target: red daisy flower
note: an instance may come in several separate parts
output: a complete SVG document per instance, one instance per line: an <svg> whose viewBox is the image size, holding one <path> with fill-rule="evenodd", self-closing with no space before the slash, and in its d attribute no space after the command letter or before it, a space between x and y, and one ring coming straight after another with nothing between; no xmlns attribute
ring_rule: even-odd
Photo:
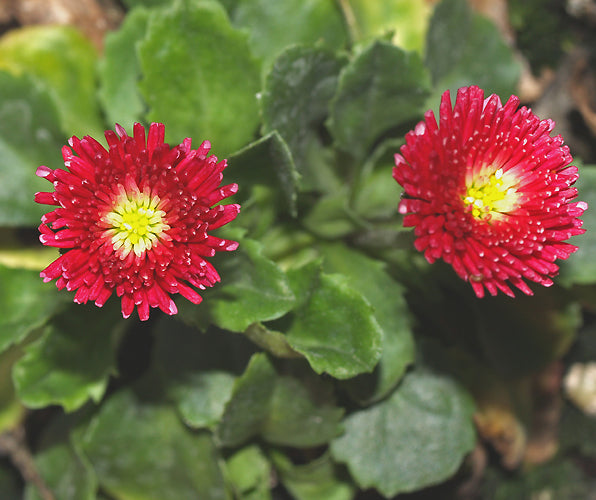
<svg viewBox="0 0 596 500"><path fill-rule="evenodd" d="M414 226L416 249L423 252L430 264L440 258L452 265L458 275L470 283L478 297L483 297L486 289L493 296L500 290L510 296L514 296L509 283L529 295L533 294L524 279L550 286L559 269L554 260L568 258L578 248L563 241L584 232L579 218L587 207L586 202L571 202L577 195L577 190L571 186L578 179L578 168L570 165L572 158L560 135L550 137L555 123L551 120L540 120L526 107L519 108L519 98L513 95L503 106L497 94L485 99L482 89L472 86L459 89L453 108L448 90L442 96L438 126L433 111L426 112L424 120L406 135L406 143L395 156L394 178L405 189L398 211L404 215L404 226Z"/></svg>
<svg viewBox="0 0 596 500"><path fill-rule="evenodd" d="M123 316L128 318L136 306L141 320L148 320L150 307L158 307L169 315L178 311L170 295L179 293L197 305L202 299L194 287L201 289L212 286L221 279L213 266L206 260L217 252L236 250L237 242L218 238L207 233L235 219L241 207L237 204L219 205L223 199L237 192L236 183L220 187L225 160L219 162L215 156L207 156L211 146L207 140L197 149L191 149L191 139L187 138L179 146L171 147L164 142L164 124L152 123L146 139L144 126L137 123L131 138L120 125L105 133L108 151L92 137L72 138L62 151L67 170L38 167L37 174L53 183L55 191L35 193L35 202L59 207L42 217L40 241L46 245L68 250L40 273L45 282L56 279L58 289L76 290L74 301L81 304L91 300L101 308L114 291L120 297Z"/></svg>

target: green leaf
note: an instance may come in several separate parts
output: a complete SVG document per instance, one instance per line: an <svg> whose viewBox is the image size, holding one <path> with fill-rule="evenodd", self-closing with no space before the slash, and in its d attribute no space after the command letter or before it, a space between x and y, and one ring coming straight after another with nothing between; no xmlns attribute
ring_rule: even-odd
<svg viewBox="0 0 596 500"><path fill-rule="evenodd" d="M178 141L186 137L192 137L198 141L210 139L218 155L226 156L250 142L256 132L259 118L256 95L260 87L259 67L251 56L246 36L232 28L222 7L215 2L195 2L188 0L180 0L166 8L153 10L150 15L147 36L138 46L143 79L140 83L140 89L150 109L147 119L166 123L166 129L169 136Z"/></svg>
<svg viewBox="0 0 596 500"><path fill-rule="evenodd" d="M16 396L11 374L14 364L22 355L22 350L20 346L14 346L0 354L0 433L17 427L23 419L26 411Z"/></svg>
<svg viewBox="0 0 596 500"><path fill-rule="evenodd" d="M97 478L88 460L81 452L76 442L71 437L64 425L66 420L58 416L45 427L40 446L40 450L35 456L35 464L39 473L56 498L63 500L96 500L97 486ZM42 500L38 490L32 483L27 483L24 500Z"/></svg>
<svg viewBox="0 0 596 500"><path fill-rule="evenodd" d="M332 100L328 127L338 147L358 160L362 161L382 135L421 116L424 110L430 83L429 77L418 54L405 51L387 42L376 41L359 53L341 72L337 94Z"/></svg>
<svg viewBox="0 0 596 500"><path fill-rule="evenodd" d="M248 341L237 335L222 331L202 333L190 328L171 318L161 318L155 330L155 343L152 365L167 396L175 403L184 422L192 428L214 428L223 414L226 403L230 400L236 376L244 370L254 349Z"/></svg>
<svg viewBox="0 0 596 500"><path fill-rule="evenodd" d="M401 223L400 218L396 217L397 205L402 188L396 183L391 181L394 155L404 141L391 139L383 141L357 170L349 185L345 183L315 201L310 209L302 219L303 225L312 233L325 240L329 240L352 236L357 245L378 251L380 246L391 246L398 233L406 232Z"/></svg>
<svg viewBox="0 0 596 500"><path fill-rule="evenodd" d="M369 408L352 413L345 420L346 433L331 443L331 452L334 459L346 463L352 475L361 488L373 487L387 497L416 490L439 483L452 476L467 453L475 446L475 433L472 418L474 407L470 397L452 379L424 372L411 372L404 379L401 386L387 399Z"/></svg>
<svg viewBox="0 0 596 500"><path fill-rule="evenodd" d="M10 346L21 341L31 332L45 323L58 309L65 301L66 294L60 293L56 288L42 282L38 271L8 268L0 265L0 352L4 352Z"/></svg>
<svg viewBox="0 0 596 500"><path fill-rule="evenodd" d="M98 66L98 74L100 86L99 96L109 123L119 123L129 130L135 122L141 122L143 117L146 105L138 90L138 82L142 76L137 50L138 43L145 36L149 17L149 10L142 8L137 8L132 10L127 14L118 30L107 33L104 42L104 55Z"/></svg>
<svg viewBox="0 0 596 500"><path fill-rule="evenodd" d="M162 403L147 400L128 389L123 389L110 397L100 408L98 413L92 420L81 440L82 448L95 470L101 488L118 500L153 500L197 498L212 500L228 500L231 496L227 493L219 463L221 459L208 433L192 432L183 425L173 409Z"/></svg>
<svg viewBox="0 0 596 500"><path fill-rule="evenodd" d="M515 91L520 72L520 66L514 57L511 49L503 40L496 26L490 21L472 12L466 0L444 0L436 6L427 34L426 65L430 70L436 91L430 101L438 107L439 97L447 88L455 91L460 87L474 84L484 89L487 94L495 93L506 99Z"/></svg>
<svg viewBox="0 0 596 500"><path fill-rule="evenodd" d="M350 284L361 293L374 308L374 315L383 333L382 354L379 364L372 374L365 374L346 382L346 386L357 399L363 402L369 402L383 397L394 388L403 375L407 367L414 359L414 343L411 330L411 320L404 294L404 288L390 277L383 263L372 259L343 245L326 245L321 248L321 252L324 257L324 270L330 273L341 273L348 277Z"/></svg>
<svg viewBox="0 0 596 500"><path fill-rule="evenodd" d="M265 185L271 187L275 193L280 193L284 207L292 216L296 216L296 206L298 186L300 175L297 171L291 154L286 143L277 131L273 131L229 157L229 166L226 172L230 177L242 187L242 192L248 192L250 186L259 185Z"/></svg>
<svg viewBox="0 0 596 500"><path fill-rule="evenodd" d="M300 267L306 263L317 259L318 255L314 244L317 238L311 233L301 228L297 220L298 224L279 224L274 226L266 233L262 236L260 240L263 245L265 254L271 258L284 269Z"/></svg>
<svg viewBox="0 0 596 500"><path fill-rule="evenodd" d="M277 445L301 448L308 448L326 444L340 433L341 427L339 423L343 415L343 409L334 405L333 387L330 382L313 376L304 371L299 377L289 376L281 376L277 378L275 387L269 405L270 411L267 419L264 423L261 434L264 440Z"/></svg>
<svg viewBox="0 0 596 500"><path fill-rule="evenodd" d="M222 284L204 294L205 300L199 307L181 303L180 312L182 319L204 329L210 322L221 328L236 332L242 332L253 323L276 319L287 313L294 305L295 299L285 274L276 264L263 256L260 244L253 240L243 239L240 243L239 249L232 254L216 260L215 266L222 279Z"/></svg>
<svg viewBox="0 0 596 500"><path fill-rule="evenodd" d="M249 185L240 184L241 188L241 192L235 196L235 201L239 202L242 208L239 215L234 221L234 227L241 228L246 234L250 234L252 239L259 239L270 230L281 212L287 211L280 200L282 196L279 189L273 188L267 186L254 184L254 181L261 182L254 178ZM275 182L273 178L269 176L269 180ZM238 179L234 175L234 180Z"/></svg>
<svg viewBox="0 0 596 500"><path fill-rule="evenodd" d="M578 246L578 250L566 260L560 262L560 275L556 280L567 287L574 284L585 285L596 283L596 261L593 257L596 247L596 193L596 166L582 166L580 170L580 176L575 186L578 190L578 199L587 202L589 207L582 216L583 228L587 231L582 235L571 238L568 242Z"/></svg>
<svg viewBox="0 0 596 500"><path fill-rule="evenodd" d="M311 371L299 370L296 374L278 375L265 354L259 353L253 356L245 372L236 382L233 395L227 405L216 434L223 446L236 446L256 436L260 436L267 442L278 445L306 448L325 444L339 433L339 422L344 411L334 405L332 387L329 382L314 376Z"/></svg>
<svg viewBox="0 0 596 500"><path fill-rule="evenodd" d="M407 50L421 51L423 44L431 11L430 2L406 0L394 0L390 2L372 2L368 0L350 0L349 4L354 12L354 21L355 25L351 30L358 40L365 40L385 35L388 31L392 36L392 44Z"/></svg>
<svg viewBox="0 0 596 500"><path fill-rule="evenodd" d="M36 456L36 464L41 475L56 497L62 500L96 500L96 480L90 467L83 457L79 456L70 444L66 443L45 450ZM43 500L37 489L28 483L24 500Z"/></svg>
<svg viewBox="0 0 596 500"><path fill-rule="evenodd" d="M16 75L25 74L33 75L54 100L64 134L81 136L85 135L102 136L105 129L96 97L96 72L97 52L90 41L80 32L71 26L46 25L24 27L8 32L0 41L0 67Z"/></svg>
<svg viewBox="0 0 596 500"><path fill-rule="evenodd" d="M350 287L346 278L340 275L321 274L319 265L315 262L304 267L290 271L288 276L298 300L298 307L295 311L293 321L287 333L287 339L292 348L305 356L315 372L320 373L325 372L336 378L346 379L365 372L371 372L377 363L381 354L382 331L374 316L374 309L360 292Z"/></svg>
<svg viewBox="0 0 596 500"><path fill-rule="evenodd" d="M331 170L325 154L321 129L328 114L328 105L336 90L339 72L346 63L345 59L324 48L299 46L289 48L279 56L266 78L261 104L263 119L263 129L265 133L277 130L286 142L292 153L297 169L303 175L303 188L320 190L324 187L332 188L338 184Z"/></svg>
<svg viewBox="0 0 596 500"><path fill-rule="evenodd" d="M54 404L62 405L67 412L77 409L90 399L97 402L101 399L105 392L110 375L115 373L115 349L125 323L117 315L115 308L101 309L94 306L71 305L69 309L54 318L45 328L41 338L27 347L25 356L18 361L13 370L13 376L18 396L25 405L31 408L40 408Z"/></svg>
<svg viewBox="0 0 596 500"><path fill-rule="evenodd" d="M259 433L263 424L269 412L269 405L275 386L276 373L266 355L262 353L258 353L253 356L244 373L236 381L232 397L226 406L224 414L216 431L216 436L221 445L230 447L238 446Z"/></svg>
<svg viewBox="0 0 596 500"><path fill-rule="evenodd" d="M296 465L286 456L280 452L274 451L272 455L274 463L281 477L281 481L291 494L295 500L351 500L354 496L354 489L353 485L341 479L335 466L327 453L318 459L303 465Z"/></svg>
<svg viewBox="0 0 596 500"><path fill-rule="evenodd" d="M364 170L368 167L364 166L362 174L363 178L362 186L356 191L353 207L353 210L362 218L366 220L371 220L392 221L396 219L397 205L404 189L396 182L390 182L392 175L393 164L383 164L369 173ZM394 147L391 148L391 153L394 154L399 151L399 145L393 143ZM399 227L401 228L401 220Z"/></svg>
<svg viewBox="0 0 596 500"><path fill-rule="evenodd" d="M35 192L51 190L51 184L35 175L36 168L41 164L57 167L62 165L61 148L64 143L56 108L47 91L39 87L27 76L13 76L0 70L0 155L3 159L0 163L0 176L2 180L0 187L0 226L38 226L43 213L50 211L49 207L36 204L33 199Z"/></svg>
<svg viewBox="0 0 596 500"><path fill-rule="evenodd" d="M322 197L316 202L308 213L303 219L303 223L306 228L314 234L324 239L337 239L348 235L354 232L359 228L366 227L366 222L356 214L349 206L349 190L347 186L341 186L340 188Z"/></svg>
<svg viewBox="0 0 596 500"><path fill-rule="evenodd" d="M234 25L247 31L250 35L250 45L253 53L262 59L264 69L268 69L275 58L282 50L291 45L321 43L333 49L343 48L347 40L344 24L339 11L332 2L323 2L316 0L285 0L281 2L272 2L268 0L237 0L231 9L230 16Z"/></svg>
<svg viewBox="0 0 596 500"><path fill-rule="evenodd" d="M238 451L228 459L227 464L228 474L236 493L236 497L240 500L268 500L272 499L269 485L271 474L271 465L258 446L254 445L250 445Z"/></svg>
<svg viewBox="0 0 596 500"><path fill-rule="evenodd" d="M179 410L186 424L193 428L214 427L223 413L225 404L231 396L235 377L229 373L216 371L215 372L197 373L187 379L184 389L178 388L174 395L179 401Z"/></svg>

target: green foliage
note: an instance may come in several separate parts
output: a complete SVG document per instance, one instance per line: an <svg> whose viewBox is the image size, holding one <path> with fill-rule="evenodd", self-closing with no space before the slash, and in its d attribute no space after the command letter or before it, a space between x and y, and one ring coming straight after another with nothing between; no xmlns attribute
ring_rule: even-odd
<svg viewBox="0 0 596 500"><path fill-rule="evenodd" d="M99 96L106 114L106 118L112 123L119 123L128 129L137 121L141 121L144 115L146 105L140 93L137 85L142 73L137 54L137 44L143 37L146 32L150 11L142 8L138 8L131 11L125 18L119 30L107 34L105 38L105 57L99 61L98 74L100 86Z"/></svg>
<svg viewBox="0 0 596 500"><path fill-rule="evenodd" d="M44 329L41 338L27 346L25 355L16 363L13 373L16 389L20 399L27 407L38 408L56 404L62 405L67 412L81 407L88 399L99 401L105 393L109 376L115 373L114 351L123 328L123 323L113 314L106 314L110 309L106 311L91 309L85 315L77 314L72 310L79 306L73 306L53 318ZM84 356L76 355L85 352ZM86 335L80 335L83 330Z"/></svg>
<svg viewBox="0 0 596 500"><path fill-rule="evenodd" d="M594 210L590 209L585 212L582 218L584 222L582 227L586 229L585 233L571 239L569 242L579 247L572 259L562 263L560 274L561 283L568 285L586 285L596 283L596 263L592 257L596 243L596 214ZM596 168L592 166L582 166L580 171L581 175L576 184L579 194L579 199L587 202L589 207L596 207Z"/></svg>
<svg viewBox="0 0 596 500"><path fill-rule="evenodd" d="M82 451L78 442L70 432L71 419L58 416L51 421L41 439L40 451L36 456L35 465L51 490L58 498L66 500L95 500L98 487L97 478L94 470ZM41 500L40 492L30 483L25 491L25 500Z"/></svg>
<svg viewBox="0 0 596 500"><path fill-rule="evenodd" d="M15 363L22 355L22 351L19 346L14 346L0 354L0 430L4 432L15 427L23 417L25 410L21 402L15 393L15 390L11 375Z"/></svg>
<svg viewBox="0 0 596 500"><path fill-rule="evenodd" d="M55 168L61 164L60 148L62 144L62 133L56 107L47 91L35 83L31 75L14 76L4 71L0 71L0 154L3 160L0 165L0 173L2 180L0 187L0 226L36 226L47 207L38 206L31 201L36 191L48 191L51 187L48 182L35 176L37 165L44 164Z"/></svg>
<svg viewBox="0 0 596 500"><path fill-rule="evenodd" d="M4 352L8 347L25 339L28 334L45 323L58 309L60 304L64 302L64 298L48 285L40 280L38 272L24 269L17 269L0 266L0 282L2 286L0 290L0 352Z"/></svg>
<svg viewBox="0 0 596 500"><path fill-rule="evenodd" d="M346 383L346 388L358 399L369 402L385 396L397 384L414 357L414 342L411 331L409 314L404 296L404 288L388 276L385 266L380 262L366 257L360 253L352 251L341 245L328 245L323 248L324 266L327 271L347 275L354 288L358 289L374 308L374 316L382 331L382 354L378 365L371 375L362 375Z"/></svg>
<svg viewBox="0 0 596 500"><path fill-rule="evenodd" d="M210 435L204 432L192 432L186 428L167 404L162 401L151 401L151 394L144 395L127 388L111 396L102 406L80 438L80 446L95 471L99 485L112 496L125 500L142 499L207 498L215 500L231 498L225 485L219 454Z"/></svg>
<svg viewBox="0 0 596 500"><path fill-rule="evenodd" d="M95 500L97 485L93 470L88 462L78 454L72 445L67 443L53 445L54 446L39 453L36 464L43 476L47 481L54 493L64 500ZM26 490L25 500L41 500L37 490L30 486Z"/></svg>
<svg viewBox="0 0 596 500"><path fill-rule="evenodd" d="M97 53L91 42L78 31L70 27L52 26L38 26L10 32L0 40L0 68L16 75L27 74L33 76L40 87L48 91L55 103L60 120L62 132L68 135L101 135L103 128L99 106L95 97L95 68Z"/></svg>
<svg viewBox="0 0 596 500"><path fill-rule="evenodd" d="M291 215L296 216L300 175L295 166L294 160L288 146L278 131L274 130L258 140L250 144L230 157L230 167L227 172L242 186L242 191L239 196L243 201L248 200L248 207L250 211L250 194L255 195L254 191L264 184L280 198L278 205L288 211ZM258 211L257 218L262 221L262 211ZM246 192L246 199L241 195Z"/></svg>
<svg viewBox="0 0 596 500"><path fill-rule="evenodd" d="M183 421L191 428L214 428L222 417L225 406L231 397L236 375L244 369L252 352L246 345L232 342L231 334L209 332L203 334L176 321L162 319L156 329L155 347L152 362L152 368L155 373L156 384L175 405ZM230 343L236 348L233 352L230 348Z"/></svg>
<svg viewBox="0 0 596 500"><path fill-rule="evenodd" d="M297 44L310 44L321 43L331 48L336 49L342 48L346 43L346 34L342 21L340 13L331 2L322 2L314 0L286 0L282 2L272 2L268 0L235 0L228 8L232 22L235 26L248 32L252 52L263 60L263 67L266 71L280 51L289 46Z"/></svg>
<svg viewBox="0 0 596 500"><path fill-rule="evenodd" d="M320 191L336 187L337 182L329 166L322 157L324 150L323 140L320 129L328 115L328 105L336 90L339 72L346 61L330 50L318 47L300 46L289 48L276 59L265 81L261 102L264 132L277 131L287 143L292 155L298 171L302 176L302 189Z"/></svg>
<svg viewBox="0 0 596 500"><path fill-rule="evenodd" d="M281 453L275 452L272 457L275 465L280 474L280 479L286 489L298 500L349 500L353 498L355 488L342 477L338 471L339 467L334 463L328 453L304 465L293 464L289 458Z"/></svg>
<svg viewBox="0 0 596 500"><path fill-rule="evenodd" d="M360 292L350 286L347 278L341 275L321 273L319 265L315 262L292 272L289 276L292 287L300 302L287 335L288 342L293 349L305 356L316 373L325 372L337 378L344 379L372 370L378 362L381 352L382 331L373 313L373 309Z"/></svg>
<svg viewBox="0 0 596 500"><path fill-rule="evenodd" d="M520 67L493 23L472 11L465 0L372 2L365 0L125 0L122 24L106 35L101 52L77 29L62 27L17 28L0 38L0 374L0 431L25 429L37 471L57 499L163 500L272 500L280 495L302 500L352 500L363 495L389 497L466 480L465 459L477 442L473 420L476 400L493 396L487 380L498 377L502 387L526 386L542 369L563 359L596 304L592 207L583 217L586 234L572 239L580 250L563 264L555 286L514 301L501 297L478 300L446 267L430 266L412 248L412 234L396 211L402 190L391 178L394 158L409 131L445 90L475 83L505 100L515 91ZM241 213L217 235L240 242L238 249L210 259L222 281L202 292L199 306L175 295L179 313L175 319L153 310L150 322L121 319L119 298L114 297L103 307L71 305L72 294L42 281L38 274L58 253L40 253L32 244L41 215L52 209L34 204L34 192L52 190L50 183L34 176L37 166L62 167L60 150L69 135L91 135L101 141L104 128L162 121L171 145L191 136L194 148L207 139L218 157L229 160L223 183L237 183ZM544 468L507 476L489 467L486 477L487 498L526 498L547 491L562 497L588 492L589 478L564 456ZM577 409L565 405L561 427L561 452L594 458L594 423ZM34 483L15 481L15 471L0 463L0 498L43 498ZM578 180L579 198L596 207L596 169L585 165ZM581 362L595 359L588 326L580 339ZM528 401L517 401L522 422L528 425ZM518 27L537 29L537 23L524 13ZM579 488L565 486L565 477L577 479ZM514 22L522 9L515 1Z"/></svg>
<svg viewBox="0 0 596 500"><path fill-rule="evenodd" d="M278 378L269 404L270 412L262 433L265 440L276 445L309 448L324 445L332 438L340 433L341 428L339 422L345 410L335 406L332 385L310 376L307 371L303 371L300 378L293 376L282 376Z"/></svg>
<svg viewBox="0 0 596 500"><path fill-rule="evenodd" d="M375 38L385 35L390 35L394 44L407 50L421 51L424 44L424 37L432 10L429 2L417 2L409 0L395 0L388 2L373 2L366 0L352 0L349 4L354 12L354 24L351 28L351 35L357 40Z"/></svg>
<svg viewBox="0 0 596 500"><path fill-rule="evenodd" d="M222 328L236 332L242 332L253 323L276 319L288 312L294 306L295 298L286 275L276 264L262 255L262 248L258 242L244 239L234 259L225 259L218 268L220 274L227 285L224 289L215 289L209 294L209 308L194 308L185 304L181 312L183 318L200 327L204 327L212 323Z"/></svg>
<svg viewBox="0 0 596 500"><path fill-rule="evenodd" d="M437 90L431 101L433 106L438 107L438 95L446 89L450 89L454 92L457 88L474 83L484 89L487 94L496 93L506 100L511 94L515 93L515 86L520 74L519 64L515 62L512 52L499 35L496 27L492 22L472 12L466 0L445 0L438 4L431 19L426 41L426 64L430 71L433 83Z"/></svg>
<svg viewBox="0 0 596 500"><path fill-rule="evenodd" d="M245 372L236 381L232 396L226 406L225 411L216 432L217 439L223 446L237 446L256 436L260 436L266 441L273 444L301 448L308 448L324 444L337 435L340 431L339 422L344 411L334 406L330 385L303 371L306 375L301 379L294 375L278 375L268 358L263 353L257 353L252 358Z"/></svg>
<svg viewBox="0 0 596 500"><path fill-rule="evenodd" d="M424 111L424 101L428 94L429 80L427 73L417 53L408 53L388 42L376 41L359 53L341 72L337 94L333 98L328 126L334 139L341 150L348 152L358 160L363 161L366 155L382 134L419 117Z"/></svg>
<svg viewBox="0 0 596 500"><path fill-rule="evenodd" d="M234 386L232 397L226 406L224 414L219 424L217 431L218 440L225 446L238 446L259 433L268 413L268 404L272 396L275 385L275 370L265 355L259 353L254 356L242 376L238 378Z"/></svg>
<svg viewBox="0 0 596 500"><path fill-rule="evenodd" d="M250 445L242 448L229 458L227 462L227 466L229 477L233 487L236 497L245 500L268 500L272 499L269 487L269 481L271 472L271 465L257 445Z"/></svg>
<svg viewBox="0 0 596 500"><path fill-rule="evenodd" d="M362 487L374 487L384 495L390 497L402 492L414 491L440 482L451 476L458 468L463 458L475 445L475 435L471 418L474 407L470 397L450 379L442 376L421 372L413 372L405 378L402 385L387 399L371 407L351 414L345 421L346 431L342 436L333 441L331 451L334 458L347 464L357 483ZM375 430L374 435L370 433L371 428Z"/></svg>
<svg viewBox="0 0 596 500"><path fill-rule="evenodd" d="M143 78L140 83L140 89L149 107L148 120L165 122L168 136L173 141L180 141L186 137L193 137L200 142L207 138L215 145L214 153L227 155L240 148L253 138L258 126L258 111L256 95L259 89L259 69L249 50L246 37L231 27L224 11L217 2L194 2L190 0L179 0L169 7L153 12L149 18L146 36L139 44L139 57ZM230 92L231 81L234 85L234 91Z"/></svg>

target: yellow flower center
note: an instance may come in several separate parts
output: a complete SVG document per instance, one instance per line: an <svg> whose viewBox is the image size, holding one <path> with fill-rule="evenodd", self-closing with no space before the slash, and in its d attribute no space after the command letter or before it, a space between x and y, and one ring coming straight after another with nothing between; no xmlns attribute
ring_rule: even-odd
<svg viewBox="0 0 596 500"><path fill-rule="evenodd" d="M493 216L509 212L517 206L517 191L512 185L515 179L506 180L502 169L498 169L489 176L483 175L479 176L468 185L463 200L465 206L470 207L472 215L476 218L481 219L489 219Z"/></svg>
<svg viewBox="0 0 596 500"><path fill-rule="evenodd" d="M158 209L160 198L156 196L150 197L148 193L137 192L130 195L122 195L113 209L104 216L103 220L112 226L109 230L114 251L121 251L121 258L126 257L132 250L139 257L152 248L160 236L171 227L165 223L165 211Z"/></svg>

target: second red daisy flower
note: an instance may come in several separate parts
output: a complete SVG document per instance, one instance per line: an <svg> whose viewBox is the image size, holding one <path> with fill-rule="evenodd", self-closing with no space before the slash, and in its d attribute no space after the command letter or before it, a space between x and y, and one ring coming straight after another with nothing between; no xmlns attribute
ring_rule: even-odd
<svg viewBox="0 0 596 500"><path fill-rule="evenodd" d="M406 143L395 157L394 178L404 189L404 195L399 205L399 212L404 215L404 226L414 226L416 248L423 253L431 264L439 258L450 264L462 279L469 281L478 297L483 297L486 289L492 296L501 291L513 297L510 283L531 296L526 280L549 286L558 271L557 259L565 259L578 248L564 241L570 237L583 233L582 222L579 218L587 207L585 202L575 201L577 190L571 187L578 177L578 168L571 165L572 157L560 136L550 136L555 123L551 120L541 120L525 107L519 108L519 98L512 96L503 106L498 96L492 95L485 99L482 89L472 86L459 89L453 106L448 91L442 95L438 124L432 111L426 112L424 120L406 135Z"/></svg>

